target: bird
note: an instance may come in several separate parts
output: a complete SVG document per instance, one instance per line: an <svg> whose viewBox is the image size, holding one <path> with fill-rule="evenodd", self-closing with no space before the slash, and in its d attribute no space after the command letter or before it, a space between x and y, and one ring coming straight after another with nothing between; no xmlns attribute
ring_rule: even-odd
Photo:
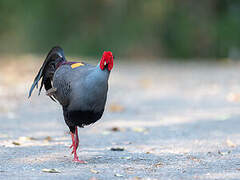
<svg viewBox="0 0 240 180"><path fill-rule="evenodd" d="M102 117L105 107L107 98L108 88L108 82L110 73L113 67L113 55L111 51L104 51L100 61L96 66L83 62L71 62L66 60L63 49L59 46L55 46L49 51L39 71L34 80L29 92L28 98L30 98L34 89L38 87L38 83L41 79L41 83L38 94L39 96L43 87L46 89L46 95L50 97L53 101L58 102L62 107L64 120L70 131L72 142L71 148L74 155L73 162L83 163L87 163L86 161L80 160L77 154L77 150L79 145L78 129L96 122Z"/></svg>

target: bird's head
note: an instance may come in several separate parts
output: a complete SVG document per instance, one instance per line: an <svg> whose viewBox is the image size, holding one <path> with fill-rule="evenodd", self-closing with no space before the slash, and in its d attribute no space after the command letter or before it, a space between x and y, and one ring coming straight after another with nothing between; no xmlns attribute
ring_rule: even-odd
<svg viewBox="0 0 240 180"><path fill-rule="evenodd" d="M106 66L110 72L111 71L113 67L113 56L111 51L107 51L106 53L106 50L103 54L103 55L100 62L100 66L101 70L104 70L105 68Z"/></svg>

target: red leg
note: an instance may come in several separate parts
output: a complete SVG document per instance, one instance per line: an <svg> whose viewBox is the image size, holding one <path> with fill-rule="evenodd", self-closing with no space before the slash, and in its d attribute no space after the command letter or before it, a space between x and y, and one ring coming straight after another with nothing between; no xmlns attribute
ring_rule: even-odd
<svg viewBox="0 0 240 180"><path fill-rule="evenodd" d="M78 147L79 141L77 127L76 128L75 133L74 135L71 131L72 142L72 146L71 144L70 148L73 147L73 149L72 153L74 153L74 160L73 161L80 163L87 163L85 161L79 160L78 156L77 155L76 151Z"/></svg>
<svg viewBox="0 0 240 180"><path fill-rule="evenodd" d="M71 133L72 138L74 138L76 143L76 150L78 148L79 144L78 130L77 125L75 128L75 134ZM72 140L72 145L68 148L72 148L74 143L73 142ZM74 151L74 149L72 152L73 155ZM74 135L75 135L75 136L74 137Z"/></svg>
<svg viewBox="0 0 240 180"><path fill-rule="evenodd" d="M75 136L76 140L76 150L79 146L79 142L78 131L77 125L75 128L75 132L76 138Z"/></svg>
<svg viewBox="0 0 240 180"><path fill-rule="evenodd" d="M76 135L72 133L72 132L70 132L72 140L72 145L69 147L70 149L74 147L75 141L74 142L75 137L73 136ZM72 150L72 155L74 152L74 150Z"/></svg>

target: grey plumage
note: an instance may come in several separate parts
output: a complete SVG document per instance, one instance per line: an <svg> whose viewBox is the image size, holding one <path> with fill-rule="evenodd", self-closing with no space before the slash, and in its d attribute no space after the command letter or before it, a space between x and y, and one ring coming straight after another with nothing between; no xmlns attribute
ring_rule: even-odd
<svg viewBox="0 0 240 180"><path fill-rule="evenodd" d="M74 133L74 127L77 126L83 127L85 125L91 124L100 119L104 110L106 102L107 97L108 85L108 81L110 72L107 68L101 69L99 64L95 66L83 63L79 66L73 68L71 65L75 63L71 62L67 62L64 56L62 48L55 48L56 53L50 53L54 51L54 47L49 53L34 82L30 91L29 96L31 96L32 91L36 85L38 81L42 78L42 83L40 83L45 85L45 89L48 90L52 88L56 89L55 91L51 91L51 95L62 105L64 113L64 118L71 131Z"/></svg>
<svg viewBox="0 0 240 180"><path fill-rule="evenodd" d="M79 160L76 151L79 144L78 131L78 127L83 127L95 122L100 119L104 111L107 97L108 85L108 81L110 72L113 67L113 57L111 52L104 52L100 62L96 67L85 63L67 62L62 49L59 47L54 47L48 54L33 83L30 89L29 96L30 97L35 87L37 87L39 81L42 79L39 93L39 95L43 86L47 92L46 94L53 100L55 99L62 105L63 111L64 119L70 130L72 139L72 145L69 147L73 148L74 157L74 161L81 163L86 163L83 161Z"/></svg>
<svg viewBox="0 0 240 180"><path fill-rule="evenodd" d="M89 65L81 66L73 69L68 65L62 65L55 73L53 79L53 85L57 90L54 96L63 106L67 106L68 110L76 110L80 109L84 111L85 110L100 111L104 106L106 101L106 97L108 88L108 78L110 72L106 69L102 71L97 65L96 67Z"/></svg>

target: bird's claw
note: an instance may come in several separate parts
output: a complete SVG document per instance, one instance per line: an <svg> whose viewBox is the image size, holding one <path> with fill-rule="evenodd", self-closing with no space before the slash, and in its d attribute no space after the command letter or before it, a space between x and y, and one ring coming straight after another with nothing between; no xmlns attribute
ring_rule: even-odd
<svg viewBox="0 0 240 180"><path fill-rule="evenodd" d="M73 161L81 164L87 164L87 162L82 160L79 160L78 157L74 157Z"/></svg>
<svg viewBox="0 0 240 180"><path fill-rule="evenodd" d="M74 152L73 144L69 147L70 149L73 148L72 152L70 153L73 154Z"/></svg>
<svg viewBox="0 0 240 180"><path fill-rule="evenodd" d="M69 146L70 149L74 147L73 143L71 146ZM76 150L78 147L78 143L76 146ZM72 154L74 151L73 149Z"/></svg>
<svg viewBox="0 0 240 180"><path fill-rule="evenodd" d="M74 152L74 148L73 144L69 147L70 149L73 148L73 149L71 153L72 155Z"/></svg>

